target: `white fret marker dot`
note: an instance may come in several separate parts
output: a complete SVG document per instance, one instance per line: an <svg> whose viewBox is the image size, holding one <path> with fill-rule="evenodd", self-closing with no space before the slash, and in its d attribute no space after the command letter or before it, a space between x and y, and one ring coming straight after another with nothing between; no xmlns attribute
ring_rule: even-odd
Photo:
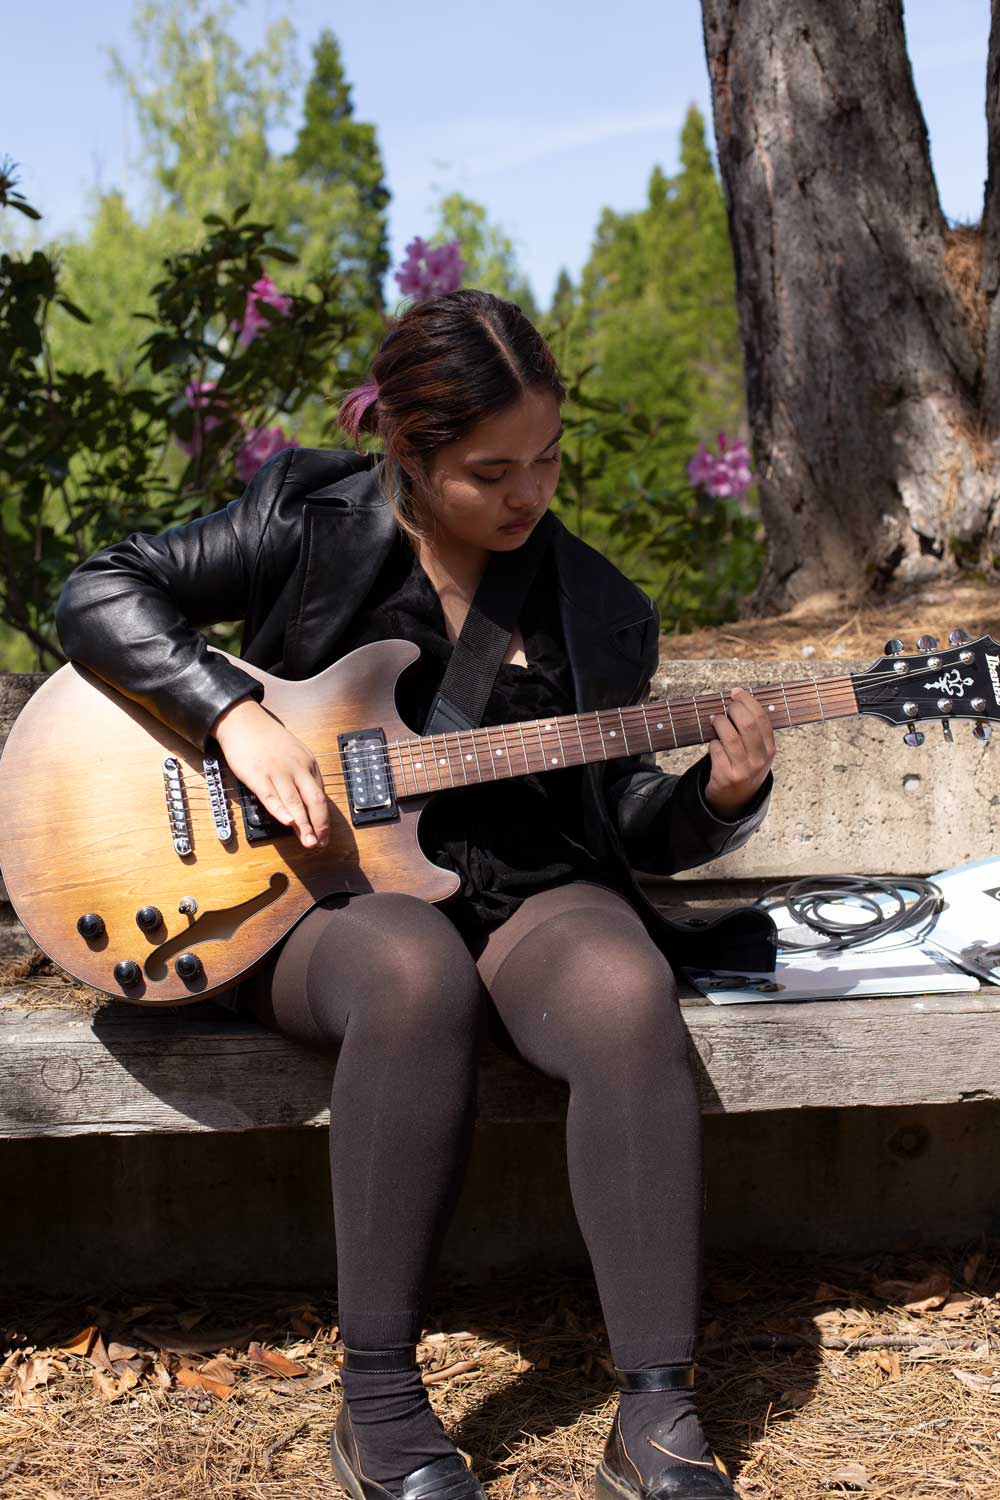
<svg viewBox="0 0 1000 1500"><path fill-rule="evenodd" d="M443 765L446 763L444 758L440 758L439 761L439 765Z"/></svg>
<svg viewBox="0 0 1000 1500"><path fill-rule="evenodd" d="M498 758L503 756L503 751L498 749L495 753Z"/></svg>
<svg viewBox="0 0 1000 1500"><path fill-rule="evenodd" d="M772 713L775 712L775 704L768 704L768 711Z"/></svg>
<svg viewBox="0 0 1000 1500"><path fill-rule="evenodd" d="M419 769L418 770L422 768L422 766L420 762L416 762L415 765L415 769Z"/></svg>
<svg viewBox="0 0 1000 1500"><path fill-rule="evenodd" d="M466 755L466 760L470 762L472 761L473 757L470 753Z"/></svg>
<svg viewBox="0 0 1000 1500"><path fill-rule="evenodd" d="M558 764L558 757L553 756L555 757L552 757L552 764Z"/></svg>
<svg viewBox="0 0 1000 1500"><path fill-rule="evenodd" d="M616 737L617 732L612 730L608 732L610 733L609 734L612 738Z"/></svg>
<svg viewBox="0 0 1000 1500"><path fill-rule="evenodd" d="M662 722L656 724L657 730L661 730L665 727L664 726Z"/></svg>

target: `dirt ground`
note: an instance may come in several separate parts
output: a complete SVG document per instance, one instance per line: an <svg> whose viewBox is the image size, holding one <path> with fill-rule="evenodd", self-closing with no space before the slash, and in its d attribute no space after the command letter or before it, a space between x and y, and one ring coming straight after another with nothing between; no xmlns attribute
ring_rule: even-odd
<svg viewBox="0 0 1000 1500"><path fill-rule="evenodd" d="M931 586L893 594L880 603L858 606L835 594L817 596L788 613L763 619L748 619L691 632L666 634L661 644L666 658L704 658L791 659L799 656L864 658L880 656L888 639L901 639L909 651L915 650L917 638L925 634L936 637L944 647L951 629L963 628L973 639L987 633L1000 642L1000 586L972 581Z"/></svg>
<svg viewBox="0 0 1000 1500"><path fill-rule="evenodd" d="M707 1435L748 1500L820 1500L833 1494L865 1495L883 1500L1000 1500L1000 1239L955 1251L912 1250L852 1261L815 1257L707 1262L697 1377L698 1404ZM334 1303L325 1291L206 1297L187 1287L140 1299L125 1292L99 1303L32 1303L7 1298L0 1306L0 1497L11 1500L329 1500L344 1494L329 1469L327 1438L339 1404L340 1345ZM592 1277L520 1272L482 1286L459 1280L438 1284L418 1354L432 1404L484 1483L490 1500L553 1500L588 1496L615 1405L606 1337Z"/></svg>

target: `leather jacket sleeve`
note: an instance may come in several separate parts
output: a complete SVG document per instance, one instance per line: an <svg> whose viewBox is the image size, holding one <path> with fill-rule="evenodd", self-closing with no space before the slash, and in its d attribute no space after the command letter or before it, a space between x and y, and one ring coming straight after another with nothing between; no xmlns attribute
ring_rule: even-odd
<svg viewBox="0 0 1000 1500"><path fill-rule="evenodd" d="M286 481L296 449L284 449L262 465L241 496L215 512L172 527L157 535L136 532L94 554L70 573L57 602L54 625L66 656L82 664L203 750L213 724L224 710L247 695L262 698L263 685L211 647L197 626L245 619L263 546L266 524ZM280 530L286 547L299 543L291 527ZM290 557L283 562L290 570L295 560Z"/></svg>
<svg viewBox="0 0 1000 1500"><path fill-rule="evenodd" d="M774 781L770 771L746 811L735 820L721 818L708 807L703 794L712 768L708 753L679 775L660 770L654 753L649 752L610 762L605 783L605 799L632 869L648 874L671 875L703 864L743 846L765 818ZM650 682L658 664L659 638L659 617L654 603L644 643L647 682L638 702L650 702Z"/></svg>

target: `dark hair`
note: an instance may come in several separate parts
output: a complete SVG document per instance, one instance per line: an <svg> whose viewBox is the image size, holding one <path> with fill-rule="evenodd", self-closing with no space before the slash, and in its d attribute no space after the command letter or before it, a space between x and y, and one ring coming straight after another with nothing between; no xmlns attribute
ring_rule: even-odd
<svg viewBox="0 0 1000 1500"><path fill-rule="evenodd" d="M345 395L338 410L338 423L358 442L362 431L379 436L384 446L383 485L400 527L413 539L428 536L416 489L429 486L428 461L436 449L465 435L481 420L510 406L529 391L551 391L562 403L567 393L548 343L516 304L479 289L461 289L415 303L389 325L371 367L369 379Z"/></svg>

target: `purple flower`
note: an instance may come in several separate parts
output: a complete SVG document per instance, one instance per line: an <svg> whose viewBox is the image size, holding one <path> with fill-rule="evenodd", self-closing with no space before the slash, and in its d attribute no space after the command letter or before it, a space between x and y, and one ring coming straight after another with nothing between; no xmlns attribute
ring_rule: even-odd
<svg viewBox="0 0 1000 1500"><path fill-rule="evenodd" d="M401 292L418 300L447 293L459 289L466 264L460 255L461 243L456 238L440 246L431 247L418 235L407 245L405 258L399 270L394 273Z"/></svg>
<svg viewBox="0 0 1000 1500"><path fill-rule="evenodd" d="M250 429L236 459L236 473L241 482L247 484L264 462L285 448L300 446L296 437L287 438L280 425L270 429L260 428Z"/></svg>
<svg viewBox="0 0 1000 1500"><path fill-rule="evenodd" d="M291 309L291 297L280 293L270 277L265 274L252 285L248 293L245 312L242 322L238 320L232 322L231 328L240 330L238 342L245 347L263 330L269 326L269 319L258 311L258 304L266 303L275 308L286 317Z"/></svg>
<svg viewBox="0 0 1000 1500"><path fill-rule="evenodd" d="M224 405L222 398L217 398L212 394L216 389L217 383L213 381L189 382L183 390L187 404L195 411L195 417L192 438L189 442L177 435L176 440L181 449L191 456L195 455L200 449L205 436L222 421L222 417L209 414L201 415L204 410L213 406L220 407Z"/></svg>
<svg viewBox="0 0 1000 1500"><path fill-rule="evenodd" d="M745 493L752 481L749 453L745 443L738 439L730 440L723 431L718 434L719 454L715 455L702 443L687 465L688 479L694 487L702 487L715 498L737 497Z"/></svg>

